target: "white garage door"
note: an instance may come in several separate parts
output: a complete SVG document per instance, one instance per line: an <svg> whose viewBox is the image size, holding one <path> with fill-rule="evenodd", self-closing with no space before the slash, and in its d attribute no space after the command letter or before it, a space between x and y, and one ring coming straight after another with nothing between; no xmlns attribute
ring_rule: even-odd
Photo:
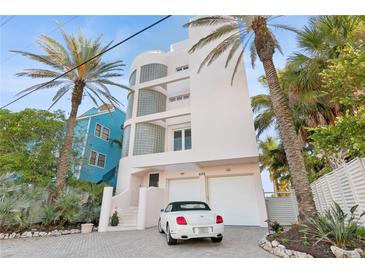
<svg viewBox="0 0 365 274"><path fill-rule="evenodd" d="M224 177L208 178L208 186L209 204L214 211L223 216L224 223L228 225L259 225L259 219L257 206L257 202L254 184L254 180L253 176L233 176L229 177Z"/></svg>
<svg viewBox="0 0 365 274"><path fill-rule="evenodd" d="M200 191L200 184L199 179L176 179L174 180L170 180L169 183L169 200L170 202L179 201L197 201L201 200Z"/></svg>

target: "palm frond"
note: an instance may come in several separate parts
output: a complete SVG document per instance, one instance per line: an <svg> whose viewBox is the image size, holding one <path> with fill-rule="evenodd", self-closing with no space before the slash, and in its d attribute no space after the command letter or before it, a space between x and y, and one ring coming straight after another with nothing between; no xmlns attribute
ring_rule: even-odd
<svg viewBox="0 0 365 274"><path fill-rule="evenodd" d="M46 82L34 85L23 90L17 93L16 96L23 94L23 93L31 91L37 89L46 89L56 87L60 85L65 83L65 81L48 81Z"/></svg>
<svg viewBox="0 0 365 274"><path fill-rule="evenodd" d="M237 59L232 75L231 80L231 85L232 85L236 74L238 69L239 65L242 65L242 62L244 50L242 49L240 54Z"/></svg>
<svg viewBox="0 0 365 274"><path fill-rule="evenodd" d="M218 39L235 31L237 31L238 27L238 23L234 21L234 23L222 25L208 35L202 38L195 44L189 49L189 53L192 53L210 43Z"/></svg>

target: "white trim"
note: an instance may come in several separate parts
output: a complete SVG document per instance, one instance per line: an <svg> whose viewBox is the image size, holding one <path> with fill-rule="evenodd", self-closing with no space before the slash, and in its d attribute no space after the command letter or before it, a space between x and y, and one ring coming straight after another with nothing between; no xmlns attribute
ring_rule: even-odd
<svg viewBox="0 0 365 274"><path fill-rule="evenodd" d="M90 152L89 156L88 165L91 166L100 168L105 169L107 159L107 155L103 153L99 152L98 152L95 150L91 149ZM104 166L102 167L98 165L99 156L100 154L104 155L105 159L104 162ZM92 152L95 152L96 153L95 164L91 164L90 161Z"/></svg>
<svg viewBox="0 0 365 274"><path fill-rule="evenodd" d="M95 125L94 132L94 136L105 141L109 142L110 141L110 137L109 139L111 132L110 128L107 127L97 122ZM109 131L108 136L108 137L109 138L105 139L101 136L103 136L103 130L106 129ZM100 132L100 136L97 136L95 132L96 132L96 129L97 125L100 125L101 129Z"/></svg>
<svg viewBox="0 0 365 274"><path fill-rule="evenodd" d="M117 109L125 114L126 114L126 111L116 106L112 108L114 109L113 110L109 112L108 110L103 111L90 115L86 115L86 114L90 109L75 119L78 120L79 120L88 118L98 116L104 114L113 113Z"/></svg>
<svg viewBox="0 0 365 274"><path fill-rule="evenodd" d="M192 134L191 127L182 127L180 128L176 128L171 130L172 132L172 139L171 137L172 142L171 151L175 151L173 152L180 151L190 150L192 149L192 145L191 144L191 148L187 149L185 147L185 131L190 129L190 130ZM175 150L174 147L174 135L175 131L181 131L182 133L181 140L182 138L182 146L181 150ZM191 135L190 137L192 137Z"/></svg>
<svg viewBox="0 0 365 274"><path fill-rule="evenodd" d="M81 155L81 163L79 171L78 169L77 179L79 179L81 175L82 168L84 163L84 159L86 150L86 148L89 138L89 134L91 119L91 117L87 118L89 119L88 121L86 133L85 135L86 137L84 141L83 147Z"/></svg>

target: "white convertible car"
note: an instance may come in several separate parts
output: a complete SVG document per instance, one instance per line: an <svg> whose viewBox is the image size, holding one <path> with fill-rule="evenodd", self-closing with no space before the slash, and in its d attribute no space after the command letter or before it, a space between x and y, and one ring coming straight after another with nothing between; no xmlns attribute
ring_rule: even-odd
<svg viewBox="0 0 365 274"><path fill-rule="evenodd" d="M221 242L223 238L224 226L222 216L214 214L206 203L198 201L180 201L168 204L166 208L161 210L160 216L158 224L158 229L160 233L165 233L168 245L175 245L178 239L184 240L194 238L210 237L213 242Z"/></svg>

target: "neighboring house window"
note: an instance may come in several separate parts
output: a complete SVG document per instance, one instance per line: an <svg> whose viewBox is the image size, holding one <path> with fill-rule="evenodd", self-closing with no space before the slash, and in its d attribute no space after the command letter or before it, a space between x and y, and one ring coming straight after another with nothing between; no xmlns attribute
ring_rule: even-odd
<svg viewBox="0 0 365 274"><path fill-rule="evenodd" d="M105 167L106 157L106 155L92 150L90 153L89 164L95 166L97 166L103 168Z"/></svg>
<svg viewBox="0 0 365 274"><path fill-rule="evenodd" d="M104 168L105 166L106 155L99 153L98 156L97 166L102 167Z"/></svg>
<svg viewBox="0 0 365 274"><path fill-rule="evenodd" d="M97 123L95 127L95 135L96 137L100 137L101 133L102 126L101 125Z"/></svg>
<svg viewBox="0 0 365 274"><path fill-rule="evenodd" d="M109 129L105 127L100 124L97 123L95 127L95 131L94 134L95 136L103 139L107 141L109 140L110 131Z"/></svg>
<svg viewBox="0 0 365 274"><path fill-rule="evenodd" d="M177 72L185 70L186 70L190 67L188 65L184 65L184 66L177 67L176 70Z"/></svg>
<svg viewBox="0 0 365 274"><path fill-rule="evenodd" d="M95 165L96 164L97 152L93 151L91 151L90 154L89 164L91 165Z"/></svg>
<svg viewBox="0 0 365 274"><path fill-rule="evenodd" d="M107 140L109 139L109 134L110 130L107 128L103 127L102 134L102 139Z"/></svg>
<svg viewBox="0 0 365 274"><path fill-rule="evenodd" d="M185 95L180 95L172 97L169 98L169 101L172 102L184 100L186 100L190 98L190 94L183 94Z"/></svg>
<svg viewBox="0 0 365 274"><path fill-rule="evenodd" d="M174 140L173 145L173 150L175 151L186 150L191 149L192 145L191 138L191 129L189 128L185 129L183 129L175 130L173 136Z"/></svg>

